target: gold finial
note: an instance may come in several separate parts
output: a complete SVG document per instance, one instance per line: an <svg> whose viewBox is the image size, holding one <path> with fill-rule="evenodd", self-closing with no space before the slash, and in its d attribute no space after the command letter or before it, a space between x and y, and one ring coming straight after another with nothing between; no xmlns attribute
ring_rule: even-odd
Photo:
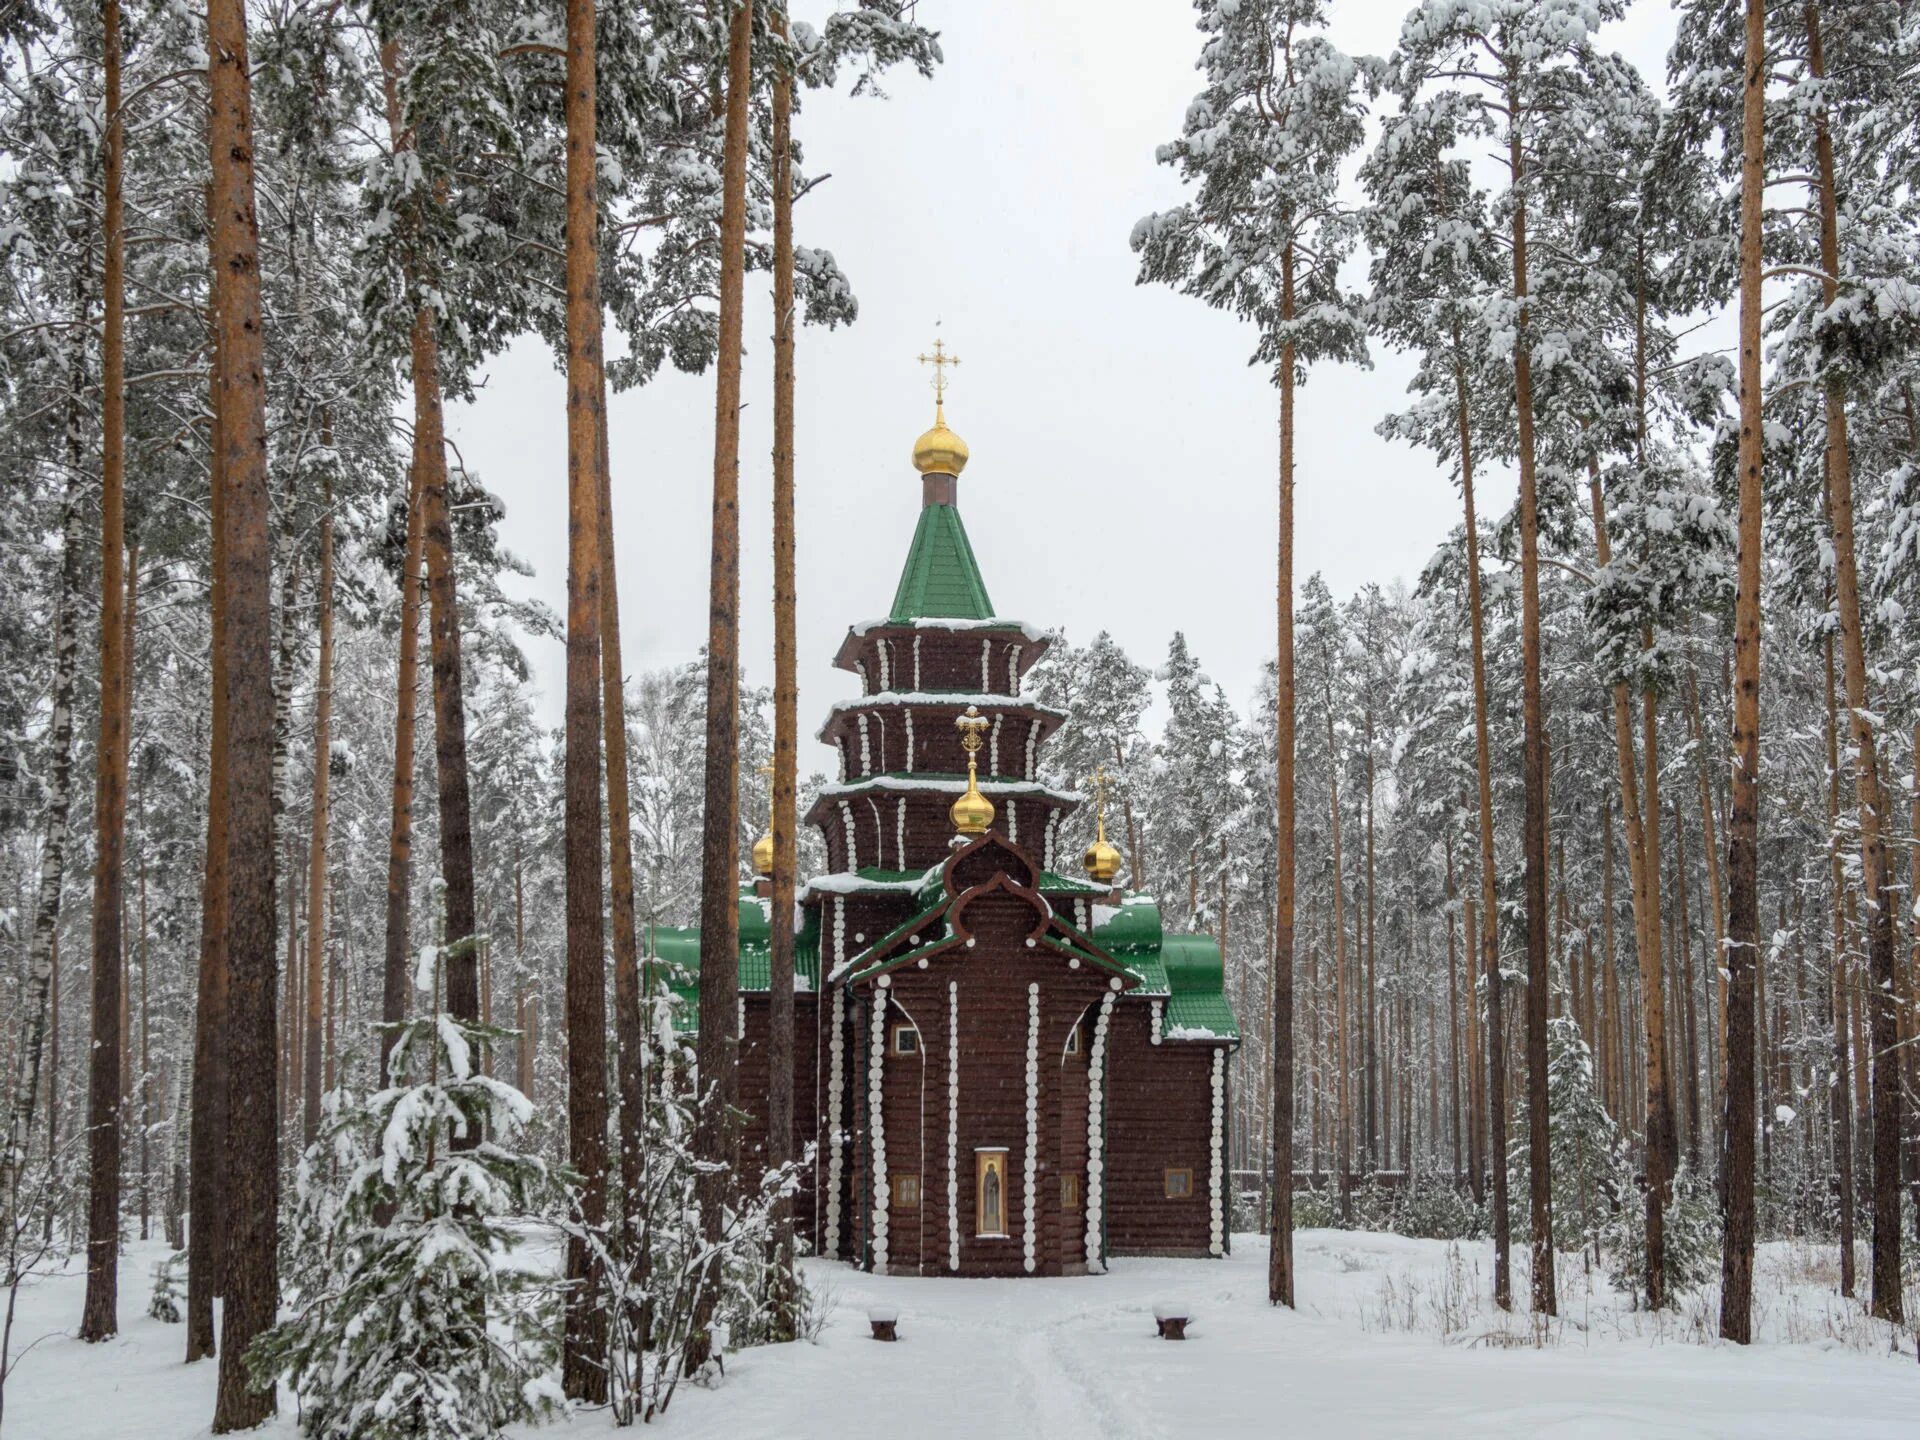
<svg viewBox="0 0 1920 1440"><path fill-rule="evenodd" d="M1095 842L1088 847L1083 857L1083 867L1097 883L1110 884L1119 872L1123 858L1118 849L1107 842L1104 826L1104 809L1112 779L1100 764L1088 781L1094 789L1097 833Z"/></svg>
<svg viewBox="0 0 1920 1440"><path fill-rule="evenodd" d="M752 847L752 862L755 874L768 877L772 874L774 859L774 843L771 828L771 799L770 795L768 828ZM757 773L770 778L776 773L772 765L757 766Z"/></svg>
<svg viewBox="0 0 1920 1440"><path fill-rule="evenodd" d="M992 804L979 790L977 784L977 756L984 743L982 736L990 721L978 712L977 706L969 705L967 711L956 719L956 727L961 731L961 743L968 756L968 788L950 807L950 816L959 834L966 836L977 836L985 833L992 822L995 812Z"/></svg>
<svg viewBox="0 0 1920 1440"><path fill-rule="evenodd" d="M969 451L964 441L947 426L944 417L944 395L948 384L947 369L962 362L946 350L943 339L937 337L931 353L918 355L918 362L934 367L933 387L936 397L935 425L919 437L913 448L913 464L922 475L945 475L957 478L968 461Z"/></svg>

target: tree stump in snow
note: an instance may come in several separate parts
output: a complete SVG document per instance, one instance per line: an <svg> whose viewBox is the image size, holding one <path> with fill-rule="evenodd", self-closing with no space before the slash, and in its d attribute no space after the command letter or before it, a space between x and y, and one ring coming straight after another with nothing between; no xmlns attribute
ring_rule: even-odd
<svg viewBox="0 0 1920 1440"><path fill-rule="evenodd" d="M1186 1328L1191 1317L1182 1310L1166 1307L1155 1307L1155 1318L1160 1338L1179 1341L1186 1339Z"/></svg>
<svg viewBox="0 0 1920 1440"><path fill-rule="evenodd" d="M897 1340L898 1312L892 1309L872 1309L868 1313L873 1339L885 1342L893 1342Z"/></svg>

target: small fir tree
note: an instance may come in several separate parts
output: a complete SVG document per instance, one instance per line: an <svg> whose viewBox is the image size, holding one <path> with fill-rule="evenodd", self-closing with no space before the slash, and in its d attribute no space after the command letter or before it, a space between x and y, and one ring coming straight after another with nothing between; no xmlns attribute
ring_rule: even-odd
<svg viewBox="0 0 1920 1440"><path fill-rule="evenodd" d="M285 1379L299 1396L303 1432L343 1440L466 1440L497 1436L508 1423L543 1417L558 1406L553 1288L512 1257L521 1240L515 1223L555 1198L563 1177L537 1157L507 1147L532 1117L532 1105L518 1090L479 1071L478 1059L504 1031L437 1014L397 1026L388 1087L354 1103L330 1095L326 1124L300 1165L290 1267L298 1285L291 1316L261 1338L249 1356L258 1385ZM472 1148L454 1149L451 1139L488 1136Z"/></svg>

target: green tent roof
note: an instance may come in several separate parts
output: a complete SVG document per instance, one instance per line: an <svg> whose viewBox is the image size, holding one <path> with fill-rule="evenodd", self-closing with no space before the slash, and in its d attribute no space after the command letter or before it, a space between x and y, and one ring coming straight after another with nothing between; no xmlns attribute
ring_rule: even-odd
<svg viewBox="0 0 1920 1440"><path fill-rule="evenodd" d="M892 606L890 621L901 623L924 617L986 620L994 613L958 509L949 503L923 506Z"/></svg>

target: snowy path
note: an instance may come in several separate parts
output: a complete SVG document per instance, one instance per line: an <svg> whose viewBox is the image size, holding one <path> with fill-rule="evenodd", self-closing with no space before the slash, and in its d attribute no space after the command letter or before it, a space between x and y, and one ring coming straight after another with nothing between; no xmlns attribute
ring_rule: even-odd
<svg viewBox="0 0 1920 1440"><path fill-rule="evenodd" d="M837 1264L810 1264L812 1283L830 1294L831 1319L819 1343L763 1348L732 1357L726 1379L715 1390L682 1389L655 1434L666 1440L1137 1440L1143 1437L1469 1437L1473 1440L1641 1440L1800 1440L1828 1436L1859 1440L1920 1436L1920 1365L1828 1341L1739 1348L1653 1339L1580 1290L1577 1268L1563 1286L1570 1318L1550 1345L1507 1348L1492 1342L1513 1332L1475 1297L1488 1252L1467 1246L1455 1275L1460 1336L1442 1344L1431 1319L1449 1289L1447 1246L1387 1236L1305 1232L1298 1242L1303 1310L1295 1315L1265 1306L1265 1246L1244 1236L1229 1261L1122 1260L1107 1277L1052 1280L969 1281L869 1276ZM179 1364L182 1331L141 1315L155 1248L138 1247L122 1271L124 1335L103 1347L87 1347L56 1331L78 1320L82 1282L77 1272L38 1284L23 1297L19 1340L48 1336L25 1358L7 1397L5 1440L199 1440L210 1416L214 1368ZM1763 1334L1824 1336L1838 1303L1810 1282L1767 1292ZM1196 1318L1186 1345L1156 1339L1151 1309L1162 1301L1186 1301ZM899 1307L901 1343L871 1342L864 1310L876 1302ZM557 1440L611 1429L604 1414L524 1434ZM259 1435L294 1440L294 1422L286 1415ZM1427 1329L1407 1334L1408 1316Z"/></svg>

